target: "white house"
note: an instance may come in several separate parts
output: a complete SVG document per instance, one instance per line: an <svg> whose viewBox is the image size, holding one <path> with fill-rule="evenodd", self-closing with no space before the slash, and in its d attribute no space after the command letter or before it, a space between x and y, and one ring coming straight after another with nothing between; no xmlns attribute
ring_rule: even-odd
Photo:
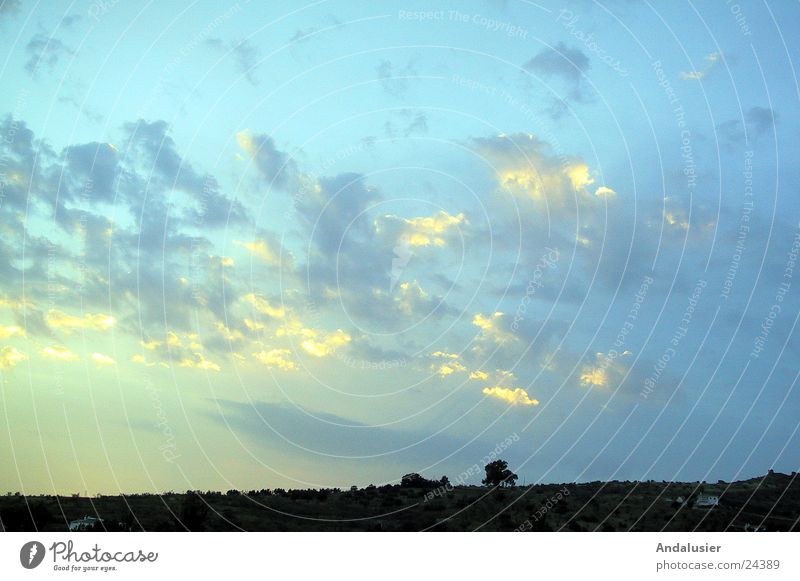
<svg viewBox="0 0 800 581"><path fill-rule="evenodd" d="M699 494L695 501L694 507L699 508L707 508L714 507L719 505L719 497L715 495L711 495Z"/></svg>
<svg viewBox="0 0 800 581"><path fill-rule="evenodd" d="M71 521L69 524L69 531L79 531L92 530L96 525L100 525L103 521L103 519L98 518L91 516L84 516L83 518Z"/></svg>

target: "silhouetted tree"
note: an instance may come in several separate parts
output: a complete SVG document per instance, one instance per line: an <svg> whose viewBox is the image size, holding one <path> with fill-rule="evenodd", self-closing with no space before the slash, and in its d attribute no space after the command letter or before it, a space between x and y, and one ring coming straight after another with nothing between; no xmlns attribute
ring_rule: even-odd
<svg viewBox="0 0 800 581"><path fill-rule="evenodd" d="M207 504L198 494L191 492L184 497L180 510L179 518L182 525L190 531L201 531L208 514L209 508Z"/></svg>
<svg viewBox="0 0 800 581"><path fill-rule="evenodd" d="M432 488L440 485L440 481L430 480L425 478L417 473L411 473L404 475L401 479L401 487L408 488Z"/></svg>
<svg viewBox="0 0 800 581"><path fill-rule="evenodd" d="M518 476L509 470L506 460L496 460L486 465L485 468L486 477L481 482L487 486L514 486Z"/></svg>

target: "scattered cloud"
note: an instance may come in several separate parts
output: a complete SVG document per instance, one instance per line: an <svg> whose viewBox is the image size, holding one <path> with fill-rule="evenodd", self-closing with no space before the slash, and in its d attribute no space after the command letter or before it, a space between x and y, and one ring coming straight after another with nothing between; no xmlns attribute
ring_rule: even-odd
<svg viewBox="0 0 800 581"><path fill-rule="evenodd" d="M530 406L534 406L539 405L540 401L530 398L526 390L519 388L511 389L499 386L487 387L482 390L485 395L504 401L511 405Z"/></svg>
<svg viewBox="0 0 800 581"><path fill-rule="evenodd" d="M286 153L277 148L273 139L269 135L254 133L249 130L243 130L236 134L237 144L251 158L264 181L268 186L282 189L296 187L298 180L298 173L295 161Z"/></svg>
<svg viewBox="0 0 800 581"><path fill-rule="evenodd" d="M25 70L34 77L37 77L44 67L51 72L56 66L62 57L73 55L73 51L60 40L54 37L50 37L41 33L36 33L26 46L27 60L25 64Z"/></svg>
<svg viewBox="0 0 800 581"><path fill-rule="evenodd" d="M15 325L8 326L0 325L0 339L7 339L13 337L23 337L26 335L25 331L22 327Z"/></svg>
<svg viewBox="0 0 800 581"><path fill-rule="evenodd" d="M286 309L282 306L274 306L266 299L253 293L249 293L243 296L244 300L251 304L256 311L271 318L278 319L283 319L286 315Z"/></svg>
<svg viewBox="0 0 800 581"><path fill-rule="evenodd" d="M105 331L116 325L116 319L112 316L105 314L97 314L87 313L81 316L70 315L56 309L52 309L48 311L45 319L49 327L55 330L61 330L68 334L80 329L100 331Z"/></svg>
<svg viewBox="0 0 800 581"><path fill-rule="evenodd" d="M60 346L46 346L41 351L41 353L44 357L61 361L75 361L80 358L66 347Z"/></svg>
<svg viewBox="0 0 800 581"><path fill-rule="evenodd" d="M400 244L406 244L412 247L444 246L451 232L468 223L463 213L452 215L445 211L440 211L434 215L409 218L403 218L393 215L385 215L375 221L377 233L390 236Z"/></svg>
<svg viewBox="0 0 800 581"><path fill-rule="evenodd" d="M378 66L376 70L377 76L385 93L393 97L398 98L404 97L408 90L409 84L409 80L417 76L415 69L411 61L404 67L398 69L390 60L383 60Z"/></svg>
<svg viewBox="0 0 800 581"><path fill-rule="evenodd" d="M254 358L265 365L269 368L275 368L287 371L294 371L298 369L297 365L291 360L291 350L287 349L273 349L269 350L264 350L253 353Z"/></svg>
<svg viewBox="0 0 800 581"><path fill-rule="evenodd" d="M179 367L190 368L194 368L204 370L208 370L218 372L222 370L219 365L211 361L206 359L204 355L200 352L194 352L191 356L183 358L179 363Z"/></svg>
<svg viewBox="0 0 800 581"><path fill-rule="evenodd" d="M703 57L707 65L701 70L694 70L681 72L681 79L688 81L698 81L707 78L708 76L722 58L721 53L716 52Z"/></svg>
<svg viewBox="0 0 800 581"><path fill-rule="evenodd" d="M524 64L525 69L547 76L559 77L578 84L590 67L590 60L580 49L570 48L563 43L558 43L555 47L542 49L539 53Z"/></svg>
<svg viewBox="0 0 800 581"><path fill-rule="evenodd" d="M474 316L472 323L481 330L481 338L491 341L497 344L502 344L516 340L516 335L508 329L507 321L503 312L496 312L489 315L484 315L479 313Z"/></svg>
<svg viewBox="0 0 800 581"><path fill-rule="evenodd" d="M92 360L99 366L112 366L116 364L115 360L111 357L107 355L97 352L91 354Z"/></svg>
<svg viewBox="0 0 800 581"><path fill-rule="evenodd" d="M5 346L0 349L0 369L9 369L15 366L20 362L27 359L28 357L25 353L21 352L14 346Z"/></svg>
<svg viewBox="0 0 800 581"><path fill-rule="evenodd" d="M580 374L580 381L583 386L590 387L614 388L618 387L622 379L628 371L628 366L625 360L633 354L629 351L625 351L619 355L615 352L605 353L599 352L595 354L592 364L584 365Z"/></svg>

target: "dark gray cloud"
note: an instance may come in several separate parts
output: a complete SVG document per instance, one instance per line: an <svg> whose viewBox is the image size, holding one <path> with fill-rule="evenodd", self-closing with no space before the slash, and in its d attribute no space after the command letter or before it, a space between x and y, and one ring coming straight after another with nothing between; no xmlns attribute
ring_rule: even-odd
<svg viewBox="0 0 800 581"><path fill-rule="evenodd" d="M220 410L206 413L213 421L226 424L245 436L248 441L268 450L277 447L291 446L294 452L317 460L338 463L353 461L360 463L376 462L385 468L386 480L398 480L405 466L418 471L425 471L427 467L436 466L436 474L422 472L427 476L439 476L447 470L440 464L449 465L451 470L464 470L493 450L497 443L489 433L474 436L458 437L447 432L437 433L442 420L431 422L434 427L428 433L415 428L405 430L389 427L375 427L332 414L307 410L287 404L255 402L251 405L227 400L216 400ZM524 444L506 452L510 461L511 455L524 454ZM512 432L500 430L500 441ZM482 476L476 473L476 481ZM323 456L334 456L327 460Z"/></svg>
<svg viewBox="0 0 800 581"><path fill-rule="evenodd" d="M524 64L525 69L542 75L561 78L576 84L580 82L590 67L590 60L580 49L570 48L563 43L559 43L553 48L544 49Z"/></svg>
<svg viewBox="0 0 800 581"><path fill-rule="evenodd" d="M97 200L109 202L114 199L120 173L119 156L118 152L107 143L92 142L86 144L67 147L64 151L64 156L66 164L65 173L76 180L75 188L84 188L84 192Z"/></svg>
<svg viewBox="0 0 800 581"><path fill-rule="evenodd" d="M751 127L757 136L773 130L778 118L777 114L773 109L755 106L746 111L745 118L748 126Z"/></svg>
<svg viewBox="0 0 800 581"><path fill-rule="evenodd" d="M748 139L758 140L761 136L774 132L779 117L777 112L769 108L754 106L746 111L744 117L744 123L739 119L735 119L723 122L716 126L717 134L721 140L726 146L731 147L743 143Z"/></svg>
<svg viewBox="0 0 800 581"><path fill-rule="evenodd" d="M278 149L273 138L266 134L260 133L255 134L244 132L239 135L239 143L253 159L259 173L269 187L273 187L281 189L293 189L298 186L299 174L295 160L287 153Z"/></svg>
<svg viewBox="0 0 800 581"><path fill-rule="evenodd" d="M45 35L41 33L37 33L26 45L26 52L28 56L25 66L25 70L30 74L35 77L45 69L50 72L55 68L61 58L66 56L70 56L74 54L72 50L60 40L54 37Z"/></svg>
<svg viewBox="0 0 800 581"><path fill-rule="evenodd" d="M190 162L186 160L178 153L176 145L169 133L169 125L163 120L151 122L141 120L125 125L126 139L126 160L138 165L141 179L149 196L162 197L166 195L175 187L191 196L194 205L187 209L183 218L187 223L202 226L216 227L247 223L249 219L241 203L222 194L216 178L209 174L201 175Z"/></svg>

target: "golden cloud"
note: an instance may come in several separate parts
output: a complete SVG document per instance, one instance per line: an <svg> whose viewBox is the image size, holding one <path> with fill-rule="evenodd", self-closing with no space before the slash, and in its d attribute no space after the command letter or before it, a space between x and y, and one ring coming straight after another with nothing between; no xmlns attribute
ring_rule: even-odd
<svg viewBox="0 0 800 581"><path fill-rule="evenodd" d="M319 338L310 338L301 342L301 347L308 353L316 357L324 357L335 352L336 349L347 344L351 341L351 336L339 328L333 333L320 335Z"/></svg>
<svg viewBox="0 0 800 581"><path fill-rule="evenodd" d="M203 354L199 352L194 352L191 357L186 357L179 362L180 367L201 369L202 370L209 370L219 372L221 369L219 365L205 358Z"/></svg>
<svg viewBox="0 0 800 581"><path fill-rule="evenodd" d="M47 325L54 329L62 330L67 333L71 333L78 329L87 329L91 330L104 331L109 329L115 325L116 319L112 316L104 314L94 314L88 313L82 316L76 316L67 314L55 309L50 309L47 314L46 319Z"/></svg>
<svg viewBox="0 0 800 581"><path fill-rule="evenodd" d="M239 246L243 247L255 256L259 258L269 265L278 267L283 266L291 268L293 264L292 255L286 252L281 252L279 244L263 239L259 239L251 241L243 241L235 240L234 243Z"/></svg>
<svg viewBox="0 0 800 581"><path fill-rule="evenodd" d="M92 360L99 366L111 366L116 364L115 360L109 356L98 352L91 353Z"/></svg>
<svg viewBox="0 0 800 581"><path fill-rule="evenodd" d="M4 346L0 351L0 369L8 369L16 366L19 362L27 359L29 357L24 353L19 351L16 347L10 346Z"/></svg>
<svg viewBox="0 0 800 581"><path fill-rule="evenodd" d="M607 198L612 197L616 195L616 191L609 187L605 186L599 186L595 191L595 195L599 197Z"/></svg>
<svg viewBox="0 0 800 581"><path fill-rule="evenodd" d="M67 348L62 346L47 346L41 350L41 353L44 357L54 359L61 361L74 361L80 358Z"/></svg>
<svg viewBox="0 0 800 581"><path fill-rule="evenodd" d="M444 351L436 351L431 354L432 357L452 359L459 359L460 355L459 354L451 353Z"/></svg>
<svg viewBox="0 0 800 581"><path fill-rule="evenodd" d="M252 293L248 294L244 295L244 299L248 302L259 312L273 318L284 318L286 314L285 308L271 305L269 301Z"/></svg>
<svg viewBox="0 0 800 581"><path fill-rule="evenodd" d="M477 326L482 332L482 336L499 344L511 341L516 338L513 333L504 329L502 325L504 318L504 313L500 312L496 312L487 316L479 313L474 316L473 321L473 325Z"/></svg>
<svg viewBox="0 0 800 581"><path fill-rule="evenodd" d="M7 339L15 336L24 337L26 333L24 329L18 326L6 326L0 325L0 339Z"/></svg>
<svg viewBox="0 0 800 581"><path fill-rule="evenodd" d="M595 354L595 362L591 365L585 365L582 369L580 376L581 385L589 387L602 387L615 386L624 376L628 369L627 365L623 359L628 357L633 354L627 350L620 354L616 352L605 353L599 352Z"/></svg>
<svg viewBox="0 0 800 581"><path fill-rule="evenodd" d="M260 362L270 368L276 368L287 371L292 371L297 370L297 366L289 357L292 352L288 349L272 349L271 351L263 350L252 355Z"/></svg>
<svg viewBox="0 0 800 581"><path fill-rule="evenodd" d="M511 389L499 386L494 387L487 387L482 390L485 395L499 399L500 399L512 405L533 406L539 405L539 401L535 399L531 399L525 389L519 388Z"/></svg>
<svg viewBox="0 0 800 581"><path fill-rule="evenodd" d="M445 237L449 230L466 223L466 219L463 213L452 215L445 211L440 211L434 215L410 218L403 218L393 215L385 215L381 221L376 222L376 228L379 233L383 230L383 222L393 222L400 225L399 241L415 247L444 246L446 242Z"/></svg>
<svg viewBox="0 0 800 581"><path fill-rule="evenodd" d="M454 373L459 372L465 372L467 371L466 367L457 360L453 360L443 364L439 365L437 372L440 377L445 377Z"/></svg>
<svg viewBox="0 0 800 581"><path fill-rule="evenodd" d="M277 337L290 336L296 336L304 338L300 344L301 348L309 354L316 357L324 357L333 353L339 348L351 342L351 336L339 328L334 333L329 333L309 327L305 327L301 321L295 317L286 321L282 326L277 329L275 333Z"/></svg>

